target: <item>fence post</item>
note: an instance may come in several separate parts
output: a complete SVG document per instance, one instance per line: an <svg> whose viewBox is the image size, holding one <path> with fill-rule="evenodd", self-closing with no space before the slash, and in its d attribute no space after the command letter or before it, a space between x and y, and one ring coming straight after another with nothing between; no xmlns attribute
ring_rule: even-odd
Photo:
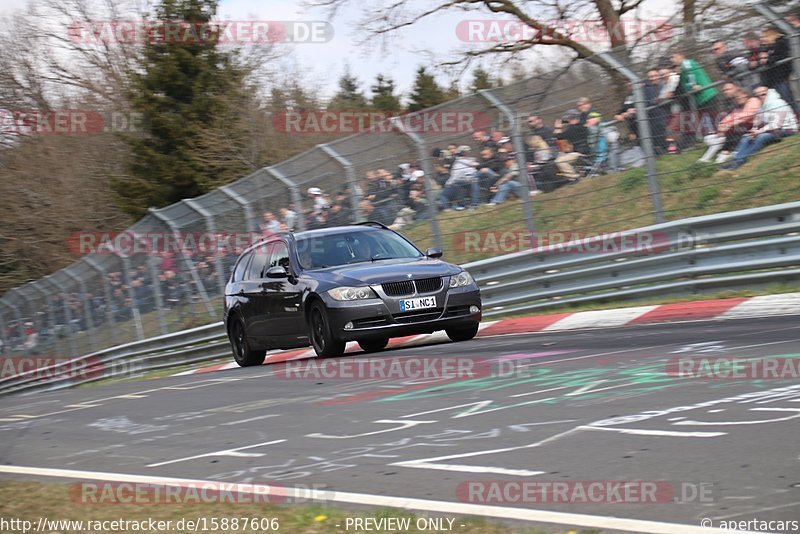
<svg viewBox="0 0 800 534"><path fill-rule="evenodd" d="M16 318L17 322L17 330L20 336L20 339L23 339L24 333L24 323L18 306L12 304L8 304L11 308ZM9 295L13 289L7 292Z"/></svg>
<svg viewBox="0 0 800 534"><path fill-rule="evenodd" d="M247 231L255 233L258 229L250 202L239 194L228 185L224 185L219 188L220 191L242 207L244 213L247 226Z"/></svg>
<svg viewBox="0 0 800 534"><path fill-rule="evenodd" d="M39 287L38 281L31 283L31 286L43 296L47 304L49 320L52 326L53 344L54 347L58 347L62 354L65 354L63 344L57 334L56 328L57 324L54 311L54 307L52 301L51 294L43 288Z"/></svg>
<svg viewBox="0 0 800 534"><path fill-rule="evenodd" d="M438 219L438 209L437 204L434 200L433 191L430 182L434 176L434 172L431 164L430 157L425 142L419 134L407 130L402 120L398 117L393 117L389 120L393 126L412 141L415 145L418 151L418 155L424 174L424 183L428 204L428 208L431 227L434 238L434 242L437 248L443 249L442 240Z"/></svg>
<svg viewBox="0 0 800 534"><path fill-rule="evenodd" d="M19 332L22 333L21 326L22 328L22 320L20 312L18 307L4 300L0 300L0 302L10 309L16 319L18 327ZM12 348L5 337L5 324L3 333L4 337L5 348L10 354ZM13 290L8 290L7 295L12 291Z"/></svg>
<svg viewBox="0 0 800 534"><path fill-rule="evenodd" d="M7 337L6 328L7 330L7 322L3 313L0 309L0 340L2 340L2 346L0 349L0 356L6 355L10 349ZM6 306L8 307L9 305L5 303L1 298L0 301L0 305Z"/></svg>
<svg viewBox="0 0 800 534"><path fill-rule="evenodd" d="M531 190L528 178L528 174L525 145L521 129L518 118L514 111L503 102L489 89L479 90L479 94L508 119L512 130L512 141L519 170L520 180L522 182L524 198L523 201L523 208L526 226L528 231L531 236L531 243L535 243L536 232L534 215L530 195Z"/></svg>
<svg viewBox="0 0 800 534"><path fill-rule="evenodd" d="M777 13L772 7L767 5L762 0L752 5L755 10L784 32L785 32L791 48L792 60L792 88L795 102L790 103L794 108L800 96L800 29L795 28Z"/></svg>
<svg viewBox="0 0 800 534"><path fill-rule="evenodd" d="M89 338L92 351L97 351L98 349L97 341L95 333L94 322L92 316L91 303L87 302L86 296L88 292L84 281L76 275L71 272L68 267L61 270L67 276L76 281L80 289L81 293L80 299L83 305L83 317L86 322L87 330L89 334Z"/></svg>
<svg viewBox="0 0 800 534"><path fill-rule="evenodd" d="M221 258L219 254L219 247L216 246L217 242L216 236L217 234L216 226L213 214L201 206L199 204L196 200L190 199L184 199L183 201L188 207L196 212L205 219L207 231L215 237L214 241L216 249L214 254L220 295L224 295L225 287L225 278L223 270L223 266Z"/></svg>
<svg viewBox="0 0 800 534"><path fill-rule="evenodd" d="M116 339L118 336L116 320L112 311L111 302L112 304L112 296L108 279L108 274L97 261L89 256L85 256L84 259L89 266L98 272L103 282L103 287L106 304L106 319L111 326L112 336Z"/></svg>
<svg viewBox="0 0 800 534"><path fill-rule="evenodd" d="M363 218L360 206L361 196L352 162L340 154L328 144L319 144L318 147L340 165L342 166L345 171L349 189L350 189L351 206L354 216L354 222L362 222Z"/></svg>
<svg viewBox="0 0 800 534"><path fill-rule="evenodd" d="M632 83L634 92L636 117L641 145L645 154L649 188L655 222L659 224L665 222L662 200L655 159L655 155L653 146L643 80L611 54L607 52L602 52L597 55L602 59L612 68L624 76Z"/></svg>
<svg viewBox="0 0 800 534"><path fill-rule="evenodd" d="M52 280L51 275L46 275L42 280L50 284L54 288L56 292L60 292L62 303L62 307L64 314L64 319L66 323L68 338L68 342L71 352L71 357L75 357L79 355L74 334L72 331L71 314L69 307L67 295L63 292L57 283Z"/></svg>
<svg viewBox="0 0 800 534"><path fill-rule="evenodd" d="M289 188L294 203L299 225L299 230L303 232L306 228L306 221L302 203L302 196L296 183L287 177L279 170L274 167L266 167L265 170L278 180Z"/></svg>
<svg viewBox="0 0 800 534"><path fill-rule="evenodd" d="M144 340L144 333L137 301L135 297L134 289L131 284L130 276L131 264L128 256L111 248L111 252L118 255L123 265L122 269L123 279L128 289L128 297L131 301L132 321L133 319L137 335L137 340Z"/></svg>
<svg viewBox="0 0 800 534"><path fill-rule="evenodd" d="M217 315L197 272L195 265L187 255L183 247L179 247L184 263L188 268L193 281L198 292L203 300L207 311L212 318L216 319ZM176 237L180 234L179 230L174 221L164 214L154 208L150 208L148 212L169 227Z"/></svg>

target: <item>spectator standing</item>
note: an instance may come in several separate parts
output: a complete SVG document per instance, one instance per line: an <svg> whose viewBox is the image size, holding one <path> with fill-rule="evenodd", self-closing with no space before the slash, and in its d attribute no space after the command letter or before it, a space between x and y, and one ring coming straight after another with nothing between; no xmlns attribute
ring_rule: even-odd
<svg viewBox="0 0 800 534"><path fill-rule="evenodd" d="M587 97L580 97L576 103L579 114L579 122L581 126L585 126L589 116L589 114L596 111L593 107L591 100Z"/></svg>
<svg viewBox="0 0 800 534"><path fill-rule="evenodd" d="M711 49L716 61L717 67L723 77L727 80L738 84L742 83L746 85L747 81L746 79L750 74L748 54L741 52L737 52L729 51L727 43L723 40L718 40L713 43Z"/></svg>
<svg viewBox="0 0 800 534"><path fill-rule="evenodd" d="M764 69L761 74L762 85L775 89L784 101L797 111L797 106L790 85L790 78L792 73L791 55L789 39L774 26L770 26L762 31L762 43L763 47L759 57L759 66Z"/></svg>
<svg viewBox="0 0 800 534"><path fill-rule="evenodd" d="M273 212L267 212L263 213L263 220L260 226L262 233L266 235L272 234L280 231L280 221L277 220Z"/></svg>
<svg viewBox="0 0 800 534"><path fill-rule="evenodd" d="M290 231L293 231L295 228L297 220L297 215L292 205L288 208L282 207L279 212L281 216L282 221Z"/></svg>
<svg viewBox="0 0 800 534"><path fill-rule="evenodd" d="M698 112L703 113L711 113L717 110L718 106L718 91L713 85L706 71L699 65L697 61L686 57L685 52L681 49L677 49L673 51L672 58L673 63L680 73L680 84L684 92L688 94L693 93L691 96L695 101Z"/></svg>
<svg viewBox="0 0 800 534"><path fill-rule="evenodd" d="M554 132L559 143L560 154L556 159L556 164L561 174L571 179L576 179L580 176L575 170L573 163L583 156L588 155L590 151L588 143L588 133L586 127L580 124L580 116L577 110L569 110L563 118L556 121Z"/></svg>

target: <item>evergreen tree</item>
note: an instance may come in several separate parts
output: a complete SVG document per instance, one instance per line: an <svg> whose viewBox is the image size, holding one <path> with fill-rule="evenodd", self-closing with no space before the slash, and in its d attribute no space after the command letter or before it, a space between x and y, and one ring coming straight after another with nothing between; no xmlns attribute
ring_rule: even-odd
<svg viewBox="0 0 800 534"><path fill-rule="evenodd" d="M348 67L345 71L339 81L339 90L330 102L328 108L334 110L362 110L367 108L367 101L363 94L359 89L359 83L356 77L351 73Z"/></svg>
<svg viewBox="0 0 800 534"><path fill-rule="evenodd" d="M480 90L489 89L493 88L494 86L488 72L482 68L478 66L473 72L473 79L470 88L471 92L476 93Z"/></svg>
<svg viewBox="0 0 800 534"><path fill-rule="evenodd" d="M445 92L445 101L453 100L461 97L462 95L458 80L453 80L448 88Z"/></svg>
<svg viewBox="0 0 800 534"><path fill-rule="evenodd" d="M408 111L413 112L439 104L446 101L445 93L435 80L434 76L427 73L425 67L420 67L417 72L411 96L411 101L408 106Z"/></svg>
<svg viewBox="0 0 800 534"><path fill-rule="evenodd" d="M376 78L375 85L371 86L372 97L371 104L373 109L389 113L398 113L401 109L401 104L399 98L394 94L395 88L394 82L391 78L378 74Z"/></svg>
<svg viewBox="0 0 800 534"><path fill-rule="evenodd" d="M125 137L131 149L127 178L112 180L112 188L122 209L135 216L146 215L148 207L160 207L205 193L220 183L213 170L203 163L200 145L204 130L213 127L232 128L219 120L227 115L228 104L242 83L243 73L234 65L234 55L217 49L218 34L186 31L175 34L162 27L168 39L153 39L144 45L139 68L131 74L130 100L133 110L143 114L142 132ZM159 21L186 21L199 27L210 22L217 9L217 0L163 0L156 8L154 18Z"/></svg>

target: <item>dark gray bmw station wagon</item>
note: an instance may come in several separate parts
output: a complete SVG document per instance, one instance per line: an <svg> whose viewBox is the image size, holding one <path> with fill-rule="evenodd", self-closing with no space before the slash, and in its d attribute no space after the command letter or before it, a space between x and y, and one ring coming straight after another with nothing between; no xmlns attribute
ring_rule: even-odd
<svg viewBox="0 0 800 534"><path fill-rule="evenodd" d="M460 267L440 260L441 251L433 248L423 253L402 235L378 223L363 223L358 225L322 229L296 233L277 233L246 249L238 259L226 288L224 300L224 321L236 361L241 366L259 365L264 361L267 350L313 346L317 355L325 357L342 355L347 341L357 341L366 352L380 351L387 346L389 338L444 330L453 341L465 341L473 338L477 333L482 314L480 291L470 274Z"/></svg>

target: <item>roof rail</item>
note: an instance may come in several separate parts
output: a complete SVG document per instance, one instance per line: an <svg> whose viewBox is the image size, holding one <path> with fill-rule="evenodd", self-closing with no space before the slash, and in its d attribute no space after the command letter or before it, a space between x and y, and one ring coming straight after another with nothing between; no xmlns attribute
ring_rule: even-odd
<svg viewBox="0 0 800 534"><path fill-rule="evenodd" d="M354 225L359 226L370 226L383 229L389 230L390 228L382 223L381 223L377 221L363 221L365 222L354 223Z"/></svg>
<svg viewBox="0 0 800 534"><path fill-rule="evenodd" d="M260 245L269 240L273 238L278 237L284 236L286 237L293 238L294 236L293 232L281 230L283 231L272 232L267 235L262 237L251 244L248 248L252 248L258 245Z"/></svg>

